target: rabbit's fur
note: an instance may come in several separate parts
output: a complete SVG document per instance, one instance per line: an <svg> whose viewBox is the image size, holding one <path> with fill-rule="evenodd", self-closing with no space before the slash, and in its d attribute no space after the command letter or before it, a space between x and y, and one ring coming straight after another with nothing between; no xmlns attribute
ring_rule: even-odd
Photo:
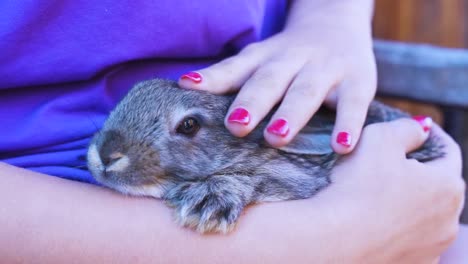
<svg viewBox="0 0 468 264"><path fill-rule="evenodd" d="M330 146L330 139L335 115L333 111L322 108L288 146L280 149L271 148L264 140L263 131L266 125L265 120L250 134L243 138L233 137L224 125L224 117L235 95L221 96L199 91L180 89L174 81L155 79L137 84L112 112L101 130L94 137L88 150L88 166L96 180L104 185L126 194L150 196L162 199L174 208L177 221L182 225L195 229L200 232L227 232L232 229L244 207L250 203L308 198L330 184L330 173L340 156L333 152ZM374 101L370 106L366 124L391 120L409 115ZM408 155L421 161L426 161L443 156L442 147L432 135L421 149ZM196 133L188 135L179 132L179 126L187 116L199 121L200 127Z"/></svg>

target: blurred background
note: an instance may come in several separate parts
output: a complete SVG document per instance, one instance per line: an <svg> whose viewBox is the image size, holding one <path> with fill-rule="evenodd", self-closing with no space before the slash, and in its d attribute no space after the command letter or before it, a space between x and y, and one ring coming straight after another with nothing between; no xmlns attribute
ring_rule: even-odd
<svg viewBox="0 0 468 264"><path fill-rule="evenodd" d="M415 43L424 43L453 48L464 48L468 49L468 0L375 0L375 13L373 25L375 38L386 40L392 40ZM468 164L466 156L468 151L468 113L467 109L459 109L441 108L430 104L418 103L406 100L398 99L391 99L387 98L379 98L390 104L404 109L414 114L422 114L432 116L437 123L444 125L461 146L464 150L464 178L468 179ZM462 217L462 222L468 223L468 197Z"/></svg>

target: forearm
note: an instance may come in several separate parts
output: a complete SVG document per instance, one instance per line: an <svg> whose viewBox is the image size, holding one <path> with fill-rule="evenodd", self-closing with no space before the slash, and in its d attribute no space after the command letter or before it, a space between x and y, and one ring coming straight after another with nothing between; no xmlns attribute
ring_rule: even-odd
<svg viewBox="0 0 468 264"><path fill-rule="evenodd" d="M131 262L198 263L241 262L245 263L272 262L283 262L287 261L296 263L337 259L349 259L360 250L359 235L352 218L352 203L332 198L327 190L310 200L267 204L248 209L245 215L241 217L238 229L228 236L216 235L202 236L177 226L173 222L168 208L161 202L153 199L129 198L97 187L47 176L6 165L0 164L0 197L2 213L0 219L0 255L3 261L10 262L61 263L73 261L80 263L127 263Z"/></svg>

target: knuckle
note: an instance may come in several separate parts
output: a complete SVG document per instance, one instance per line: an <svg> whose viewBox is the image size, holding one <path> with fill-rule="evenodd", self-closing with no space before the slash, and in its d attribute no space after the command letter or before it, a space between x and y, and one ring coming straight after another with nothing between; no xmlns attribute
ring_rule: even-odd
<svg viewBox="0 0 468 264"><path fill-rule="evenodd" d="M288 92L292 94L296 97L303 98L316 98L320 96L321 94L321 89L323 89L323 87L318 87L320 86L315 85L313 81L300 81L298 82L293 84Z"/></svg>
<svg viewBox="0 0 468 264"><path fill-rule="evenodd" d="M373 96L369 96L367 93L354 91L350 90L346 90L346 94L344 99L351 105L357 109L362 108L367 109L369 106Z"/></svg>
<svg viewBox="0 0 468 264"><path fill-rule="evenodd" d="M250 56L250 55L258 53L258 52L260 49L261 44L257 42L255 42L250 44L249 44L242 49L239 53L239 55L241 55Z"/></svg>
<svg viewBox="0 0 468 264"><path fill-rule="evenodd" d="M466 182L461 178L463 177L457 177L456 181L454 185L454 191L464 198L464 196L466 189Z"/></svg>
<svg viewBox="0 0 468 264"><path fill-rule="evenodd" d="M265 82L274 83L276 82L274 81L278 79L278 75L277 73L279 72L277 63L271 63L260 68L252 75L251 80L253 82Z"/></svg>
<svg viewBox="0 0 468 264"><path fill-rule="evenodd" d="M466 190L467 190L466 187L467 184L466 184L465 180L464 180L460 178L459 180L460 182L460 186L459 184L460 188L459 191L462 195L464 199L465 198Z"/></svg>
<svg viewBox="0 0 468 264"><path fill-rule="evenodd" d="M445 205L446 211L448 215L458 215L462 207L464 202L464 198L465 184L462 179L458 179L460 180L450 182L446 187L440 188L439 192L436 193L436 197L433 199L443 199Z"/></svg>
<svg viewBox="0 0 468 264"><path fill-rule="evenodd" d="M358 66L356 71L356 68L351 71L355 74L353 74L347 77L350 83L354 87L355 87L360 90L365 91L375 91L377 88L377 72L376 67L371 67L363 68ZM355 67L354 64L353 67Z"/></svg>
<svg viewBox="0 0 468 264"><path fill-rule="evenodd" d="M376 143L375 144L379 145L382 140L382 139L389 138L392 136L389 130L384 127L380 124L376 123L372 124L370 124L365 127L362 131L361 136L362 140L366 140L372 144Z"/></svg>
<svg viewBox="0 0 468 264"><path fill-rule="evenodd" d="M363 134L365 133L366 135L371 136L374 134L377 134L386 133L386 129L382 129L379 125L378 123L374 123L367 125L363 130Z"/></svg>
<svg viewBox="0 0 468 264"><path fill-rule="evenodd" d="M219 62L215 64L213 68L228 68L232 67L237 64L238 60L238 57L233 56L235 57L230 57Z"/></svg>
<svg viewBox="0 0 468 264"><path fill-rule="evenodd" d="M445 248L451 245L456 239L458 234L459 228L458 224L452 224L448 229L448 230L445 234L441 239L440 243L441 247Z"/></svg>
<svg viewBox="0 0 468 264"><path fill-rule="evenodd" d="M459 144L455 142L452 143L454 143L453 152L454 150L454 155L456 158L457 166L459 163L461 167L462 161L462 150Z"/></svg>
<svg viewBox="0 0 468 264"><path fill-rule="evenodd" d="M444 177L443 179L445 182L445 188L442 190L448 194L455 195L462 197L465 191L466 185L466 184L461 176L461 170L456 170L458 171L449 177Z"/></svg>
<svg viewBox="0 0 468 264"><path fill-rule="evenodd" d="M454 192L455 194L453 200L454 198L454 205L457 210L463 207L465 199L466 186L465 181L460 178L458 181L458 184L456 184Z"/></svg>

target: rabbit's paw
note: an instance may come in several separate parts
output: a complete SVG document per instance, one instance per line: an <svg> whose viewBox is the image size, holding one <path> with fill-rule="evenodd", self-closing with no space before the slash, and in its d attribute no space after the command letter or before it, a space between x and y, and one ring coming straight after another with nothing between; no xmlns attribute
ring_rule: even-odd
<svg viewBox="0 0 468 264"><path fill-rule="evenodd" d="M215 232L218 233L229 233L235 226L236 222L246 203L246 196L241 192L229 190L229 185L218 182L210 182L205 181L201 182L192 182L182 183L171 189L167 192L164 198L167 204L174 208L176 220L180 225L194 229L201 233Z"/></svg>

